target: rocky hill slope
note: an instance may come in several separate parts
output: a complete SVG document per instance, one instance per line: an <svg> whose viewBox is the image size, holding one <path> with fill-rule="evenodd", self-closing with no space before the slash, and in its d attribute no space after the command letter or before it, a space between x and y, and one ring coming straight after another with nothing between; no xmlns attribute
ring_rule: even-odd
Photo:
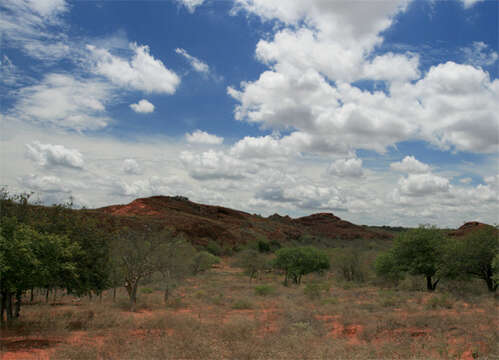
<svg viewBox="0 0 499 360"><path fill-rule="evenodd" d="M192 202L184 197L155 196L135 200L129 204L110 206L94 210L116 217L125 218L133 218L137 221L153 220L174 228L177 233L185 233L193 243L204 244L213 241L226 245L233 245L256 240L275 240L280 242L292 240L299 241L305 238L316 237L324 240L342 239L346 240L361 239L389 239L393 237L390 233L382 231L374 231L358 225L342 220L330 213L321 213L295 219L289 217L276 214L266 218L240 211L218 206L205 205Z"/></svg>

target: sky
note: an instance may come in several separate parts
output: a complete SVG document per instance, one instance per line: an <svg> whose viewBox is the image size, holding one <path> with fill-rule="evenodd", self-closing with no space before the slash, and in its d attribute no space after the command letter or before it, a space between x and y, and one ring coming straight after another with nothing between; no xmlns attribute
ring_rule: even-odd
<svg viewBox="0 0 499 360"><path fill-rule="evenodd" d="M34 192L32 199L44 204L64 203L71 197L77 207L92 208L129 202L136 198L157 195L181 195L200 203L225 206L265 216L277 213L297 217L326 211L358 224L404 226L431 224L443 227L458 227L468 220L499 224L499 2L492 0L183 0L133 1L3 0L0 4L0 184L11 193Z"/></svg>

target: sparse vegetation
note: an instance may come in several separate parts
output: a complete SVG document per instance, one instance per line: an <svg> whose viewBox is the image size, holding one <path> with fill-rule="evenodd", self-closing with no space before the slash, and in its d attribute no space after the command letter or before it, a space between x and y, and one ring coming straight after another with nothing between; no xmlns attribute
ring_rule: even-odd
<svg viewBox="0 0 499 360"><path fill-rule="evenodd" d="M309 246L285 247L276 251L260 252L257 247L242 250L231 259L196 250L186 238L161 224L151 225L150 231L122 226L114 237L120 244L106 240L107 248L100 243L88 253L103 255L108 267L103 271L87 274L80 280L78 271L91 271L88 259L80 262L75 254L86 252L83 234L72 236L30 213L30 208L19 209L13 204L6 204L13 207L1 215L0 266L2 278L2 301L7 309L6 289L16 296L18 287L23 289L10 306L23 303L22 315L6 322L0 345L7 354L24 349L42 358L70 359L119 358L136 359L217 358L257 359L334 358L430 358L443 359L476 356L490 359L499 356L497 349L497 298L482 285L487 278L476 275L475 268L491 269L490 279L497 282L497 249L493 237L483 234L447 241L443 233L435 229L417 229L400 235L386 255L378 257L376 264L377 273L396 281L388 288L386 281L375 278L372 267L375 257L389 247L390 243L335 240L334 246L325 247L326 240L315 243L320 249ZM129 292L122 281L143 271L136 285L136 301L131 312ZM432 292L425 292L422 278L429 275L428 268L436 270L431 274ZM93 221L81 221L91 229L90 240L100 232ZM279 283L284 274L285 280L301 286L283 286ZM245 275L259 279L255 285L243 280ZM55 289L46 303L48 284ZM124 259L139 270L130 272ZM79 297L91 291L100 297ZM465 248L471 259L463 259ZM61 221L64 230L69 218ZM56 210L68 216L65 208ZM443 246L434 246L438 239ZM267 266L274 263L274 271ZM457 265L466 262L466 268ZM438 276L442 279L436 287Z"/></svg>

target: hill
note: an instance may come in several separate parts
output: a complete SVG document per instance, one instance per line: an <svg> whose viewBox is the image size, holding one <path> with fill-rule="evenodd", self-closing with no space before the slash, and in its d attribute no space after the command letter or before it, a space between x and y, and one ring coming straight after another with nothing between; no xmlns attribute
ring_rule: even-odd
<svg viewBox="0 0 499 360"><path fill-rule="evenodd" d="M475 231L480 230L487 227L493 227L490 225L475 221L470 221L472 222L467 222L457 229L449 232L449 236L456 237L463 237Z"/></svg>
<svg viewBox="0 0 499 360"><path fill-rule="evenodd" d="M282 216L275 214L267 218L228 208L194 203L184 197L154 196L153 197L137 199L126 205L115 205L101 208L94 211L121 218L133 218L137 221L154 221L175 228L176 232L186 234L192 242L203 245L213 241L226 245L233 245L256 240L275 240L279 242L290 240L299 241L305 238L315 237L326 241L338 239L348 240L361 239L392 239L392 234L382 231L373 231L361 226L343 220L330 213L321 213L294 219L288 216Z"/></svg>

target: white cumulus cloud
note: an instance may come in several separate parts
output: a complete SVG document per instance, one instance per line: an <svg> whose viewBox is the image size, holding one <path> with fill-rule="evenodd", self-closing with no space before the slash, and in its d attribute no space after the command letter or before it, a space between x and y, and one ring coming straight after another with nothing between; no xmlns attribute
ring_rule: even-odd
<svg viewBox="0 0 499 360"><path fill-rule="evenodd" d="M19 179L19 183L27 188L31 190L42 192L51 193L69 193L70 191L64 184L64 183L59 177L53 176L41 176L32 174L30 175L26 175Z"/></svg>
<svg viewBox="0 0 499 360"><path fill-rule="evenodd" d="M126 159L123 161L122 170L124 173L134 175L138 175L142 174L142 170L140 166L136 160L134 159L128 158L130 159Z"/></svg>
<svg viewBox="0 0 499 360"><path fill-rule="evenodd" d="M183 151L180 156L181 160L191 177L198 180L229 179L242 179L248 176L249 173L253 173L257 170L254 165L243 161L219 151L210 150L202 153L195 153L188 151Z"/></svg>
<svg viewBox="0 0 499 360"><path fill-rule="evenodd" d="M36 141L31 144L26 144L26 156L30 159L36 162L39 166L48 168L55 167L66 167L80 169L84 167L84 162L82 154L77 149L69 149L61 145L45 144Z"/></svg>
<svg viewBox="0 0 499 360"><path fill-rule="evenodd" d="M191 133L186 133L185 135L187 143L196 144L219 145L223 143L224 138L222 137L217 136L198 129L198 130L195 131Z"/></svg>
<svg viewBox="0 0 499 360"><path fill-rule="evenodd" d="M143 91L147 93L160 93L173 94L180 83L180 77L174 72L166 67L162 61L153 57L150 53L150 48L146 45L138 45L135 43L131 43L130 48L132 52L131 58L126 58L113 55L107 49L99 48L93 45L87 45L87 48L92 56L94 63L94 72L104 76L117 85L132 90Z"/></svg>
<svg viewBox="0 0 499 360"><path fill-rule="evenodd" d="M330 166L328 170L328 174L335 175L345 177L359 177L363 175L362 160L357 158L352 158L348 159L339 159L333 162Z"/></svg>
<svg viewBox="0 0 499 360"><path fill-rule="evenodd" d="M419 161L413 156L406 156L403 160L399 162L395 162L390 164L390 168L396 171L404 172L409 173L426 173L430 171L430 167L426 164Z"/></svg>
<svg viewBox="0 0 499 360"><path fill-rule="evenodd" d="M154 112L155 106L147 100L143 99L138 102L139 103L134 104L130 104L130 108L137 113L150 113Z"/></svg>
<svg viewBox="0 0 499 360"><path fill-rule="evenodd" d="M409 196L424 196L431 195L437 193L444 192L448 192L450 187L448 179L429 173L424 174L410 174L408 177L400 179L399 184L399 189L401 194Z"/></svg>

